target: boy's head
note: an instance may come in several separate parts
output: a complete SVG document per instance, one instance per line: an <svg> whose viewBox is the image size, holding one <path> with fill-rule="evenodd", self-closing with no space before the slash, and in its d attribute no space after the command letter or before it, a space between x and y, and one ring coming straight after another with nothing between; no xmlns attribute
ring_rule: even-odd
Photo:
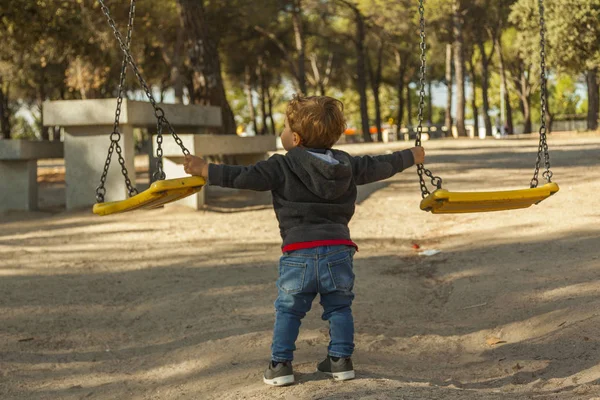
<svg viewBox="0 0 600 400"><path fill-rule="evenodd" d="M289 103L286 110L286 115L285 128L281 136L283 146L287 150L297 146L301 146L309 148L331 148L338 140L346 128L346 124L343 112L343 105L341 101L327 96L318 96L304 97L296 95Z"/></svg>

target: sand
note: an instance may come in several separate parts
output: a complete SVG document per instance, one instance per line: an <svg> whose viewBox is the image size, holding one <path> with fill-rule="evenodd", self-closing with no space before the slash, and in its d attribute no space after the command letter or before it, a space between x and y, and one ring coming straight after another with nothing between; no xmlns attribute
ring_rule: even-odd
<svg viewBox="0 0 600 400"><path fill-rule="evenodd" d="M87 210L65 212L55 200L61 196L60 179L49 180L42 189L43 212L0 214L0 399L501 399L600 399L600 238L598 202L600 187L600 136L554 135L550 139L553 172L562 191L539 205L526 210L468 215L432 215L418 210L420 196L414 168L388 180L362 187L351 230L360 250L355 257L356 297L353 309L356 326L355 381L335 382L314 372L316 363L326 355L327 328L316 302L303 322L294 362L297 384L284 388L270 388L261 382L262 371L269 360L280 240L268 195L216 190L211 193L211 206L196 212L181 208L98 217ZM456 190L484 190L526 188L531 178L537 145L535 140L445 140L426 143L430 168L444 178L445 187ZM383 153L406 147L405 143L343 146L354 154ZM427 249L441 252L432 256L418 255Z"/></svg>

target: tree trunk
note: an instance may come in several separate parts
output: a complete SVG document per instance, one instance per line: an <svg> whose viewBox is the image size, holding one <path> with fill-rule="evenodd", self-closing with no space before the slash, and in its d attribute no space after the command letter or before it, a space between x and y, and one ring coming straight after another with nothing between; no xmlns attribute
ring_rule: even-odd
<svg viewBox="0 0 600 400"><path fill-rule="evenodd" d="M369 123L367 99L367 83L366 58L364 44L366 33L365 18L355 3L345 0L338 0L338 2L343 4L351 9L355 17L356 29L354 42L357 55L356 65L357 83L357 88L360 98L360 111L363 136L365 142L372 142L369 129Z"/></svg>
<svg viewBox="0 0 600 400"><path fill-rule="evenodd" d="M313 79L309 79L309 83L315 87L315 92L323 91L323 90L320 73L319 68L317 62L317 55L313 52L310 57L311 69L312 67L313 75Z"/></svg>
<svg viewBox="0 0 600 400"><path fill-rule="evenodd" d="M6 139L10 139L11 137L10 117L9 102L9 94L10 83L4 83L1 77L0 79L0 114L1 138Z"/></svg>
<svg viewBox="0 0 600 400"><path fill-rule="evenodd" d="M170 76L172 85L173 85L175 97L175 103L179 104L183 103L184 89L184 80L181 72L182 70L182 55L184 47L184 42L185 36L183 19L181 17L181 12L179 12L179 28L177 35L174 54L171 67Z"/></svg>
<svg viewBox="0 0 600 400"><path fill-rule="evenodd" d="M314 53L312 53L310 59L314 80L313 78L313 83L315 87L315 92L319 91L318 92L320 96L326 96L326 86L329 81L332 69L333 53L329 54L328 60L323 73L319 70L317 55Z"/></svg>
<svg viewBox="0 0 600 400"><path fill-rule="evenodd" d="M445 75L445 79L447 87L447 99L445 111L445 127L451 132L453 123L452 118L451 110L452 106L453 86L452 71L452 44L446 44L446 54Z"/></svg>
<svg viewBox="0 0 600 400"><path fill-rule="evenodd" d="M45 71L45 67L40 68L40 81L38 91L38 96L39 96L38 100L39 104L40 116L39 124L41 135L41 139L45 141L49 141L49 127L45 127L43 123L43 114L42 110L43 104L46 98L45 82L46 80Z"/></svg>
<svg viewBox="0 0 600 400"><path fill-rule="evenodd" d="M464 54L463 45L464 47L463 32L464 19L459 0L454 0L453 5L453 22L454 44L454 63L456 80L457 92L456 124L458 136L466 136L465 119L465 85L464 62Z"/></svg>
<svg viewBox="0 0 600 400"><path fill-rule="evenodd" d="M377 54L377 64L375 72L368 58L367 59L369 66L369 73L371 82L371 86L374 99L375 111L375 124L377 131L377 137L378 142L383 142L382 131L381 111L380 96L380 88L382 72L382 64L384 43L381 41Z"/></svg>
<svg viewBox="0 0 600 400"><path fill-rule="evenodd" d="M496 39L496 49L498 53L499 62L501 78L501 84L504 89L504 98L500 101L504 101L506 113L506 121L501 121L506 124L508 134L513 134L514 130L512 116L512 108L511 108L507 82L505 65L504 64L504 60L500 35L500 33Z"/></svg>
<svg viewBox="0 0 600 400"><path fill-rule="evenodd" d="M261 112L262 126L260 131L260 135L265 135L267 132L267 123L266 100L266 95L264 74L263 71L264 67L264 63L262 57L259 57L258 62L256 73L257 73L258 80L260 91L260 102Z"/></svg>
<svg viewBox="0 0 600 400"><path fill-rule="evenodd" d="M356 24L356 33L355 44L357 55L357 87L360 97L360 111L363 136L365 142L372 142L369 127L369 121L366 88L367 87L366 58L364 44L366 33L364 17L357 8L352 8L355 14Z"/></svg>
<svg viewBox="0 0 600 400"><path fill-rule="evenodd" d="M180 6L180 11L184 24L184 30L187 35L189 53L191 68L201 77L203 98L210 104L221 107L223 134L235 134L236 126L233 113L227 100L221 73L221 65L218 50L218 38L209 35L203 2L192 0L177 0Z"/></svg>
<svg viewBox="0 0 600 400"><path fill-rule="evenodd" d="M587 130L594 130L598 129L598 121L600 109L600 96L599 91L598 68L597 68L586 71L586 77L588 93L588 102L587 125Z"/></svg>
<svg viewBox="0 0 600 400"><path fill-rule="evenodd" d="M527 79L525 72L521 70L521 77L520 81L521 91L521 104L524 121L524 133L532 133L531 107L531 95L530 97L531 88Z"/></svg>
<svg viewBox="0 0 600 400"><path fill-rule="evenodd" d="M492 123L489 114L490 107L489 102L489 64L487 56L485 52L485 47L482 39L480 37L478 41L478 45L480 52L480 63L482 70L481 84L482 92L483 117L485 126L486 136L492 136Z"/></svg>
<svg viewBox="0 0 600 400"><path fill-rule="evenodd" d="M427 81L428 90L427 107L428 112L427 119L427 125L430 127L432 125L433 115L432 94L432 81L431 76Z"/></svg>
<svg viewBox="0 0 600 400"><path fill-rule="evenodd" d="M474 133L475 137L479 137L479 130L478 111L476 93L477 86L476 77L475 66L474 66L472 58L470 58L467 63L469 68L469 73L470 77L472 94L471 105L473 117L474 125Z"/></svg>
<svg viewBox="0 0 600 400"><path fill-rule="evenodd" d="M271 131L272 135L276 136L276 129L273 116L273 101L270 90L269 86L266 87L266 92L268 103L268 116L270 123Z"/></svg>
<svg viewBox="0 0 600 400"><path fill-rule="evenodd" d="M520 101L521 109L523 116L524 120L523 125L523 133L532 133L532 128L531 111L529 98L525 100L521 98Z"/></svg>
<svg viewBox="0 0 600 400"><path fill-rule="evenodd" d="M258 134L258 130L256 116L256 112L253 101L251 79L251 75L250 66L246 64L245 69L245 79L244 86L246 94L246 98L247 102L253 129L255 135Z"/></svg>
<svg viewBox="0 0 600 400"><path fill-rule="evenodd" d="M184 89L183 79L180 71L180 67L174 65L171 69L171 78L174 90L175 99L174 100L177 105L183 103L184 92L183 87Z"/></svg>
<svg viewBox="0 0 600 400"><path fill-rule="evenodd" d="M404 91L404 84L406 69L406 64L401 57L400 52L396 52L396 65L398 68L398 79L397 83L398 97L398 108L397 119L396 126L397 124L396 133L397 139L400 140L400 132L403 118L404 108L404 97L403 93Z"/></svg>
<svg viewBox="0 0 600 400"><path fill-rule="evenodd" d="M191 70L187 70L188 73L186 77L185 87L188 89L189 101L190 104L195 104L199 102L199 99L197 102L197 95L196 90L194 86L194 72Z"/></svg>
<svg viewBox="0 0 600 400"><path fill-rule="evenodd" d="M326 66L325 72L325 76L321 79L320 84L321 96L325 96L326 94L326 87L329 83L331 76L333 68L333 53L330 53L328 59Z"/></svg>
<svg viewBox="0 0 600 400"><path fill-rule="evenodd" d="M302 9L301 0L294 0L293 3L292 19L294 31L296 49L298 54L298 59L297 76L299 88L303 95L307 95L305 64L305 44L302 23Z"/></svg>
<svg viewBox="0 0 600 400"><path fill-rule="evenodd" d="M412 105L411 98L410 79L406 84L406 90L407 110L407 126L410 131L412 131Z"/></svg>

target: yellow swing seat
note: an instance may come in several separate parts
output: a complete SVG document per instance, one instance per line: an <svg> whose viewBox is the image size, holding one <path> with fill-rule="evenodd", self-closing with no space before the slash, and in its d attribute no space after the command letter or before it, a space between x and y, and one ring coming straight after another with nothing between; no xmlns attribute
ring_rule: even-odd
<svg viewBox="0 0 600 400"><path fill-rule="evenodd" d="M205 184L205 179L201 177L194 176L181 178L156 181L146 190L125 200L95 204L93 208L93 213L101 216L130 211L138 209L152 209L157 208L165 204L176 201L200 191Z"/></svg>
<svg viewBox="0 0 600 400"><path fill-rule="evenodd" d="M518 209L523 208L527 208L534 204L537 204L560 190L556 183L547 183L540 187L520 190L487 192L452 192L442 189L437 190L432 193L421 201L420 206L421 210L433 212L433 214L450 213L486 212Z"/></svg>

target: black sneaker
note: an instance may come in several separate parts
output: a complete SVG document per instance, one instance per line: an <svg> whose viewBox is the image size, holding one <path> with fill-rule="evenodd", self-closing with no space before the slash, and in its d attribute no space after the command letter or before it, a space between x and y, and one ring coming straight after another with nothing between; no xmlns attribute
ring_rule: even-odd
<svg viewBox="0 0 600 400"><path fill-rule="evenodd" d="M263 383L274 386L282 386L289 385L294 383L294 379L293 370L291 362L279 362L271 361L268 367L265 371L263 378Z"/></svg>
<svg viewBox="0 0 600 400"><path fill-rule="evenodd" d="M355 373L353 368L353 364L351 358L342 358L327 356L327 358L323 361L318 364L317 369L320 372L326 373L334 378L335 380L342 381L353 379L355 378Z"/></svg>

